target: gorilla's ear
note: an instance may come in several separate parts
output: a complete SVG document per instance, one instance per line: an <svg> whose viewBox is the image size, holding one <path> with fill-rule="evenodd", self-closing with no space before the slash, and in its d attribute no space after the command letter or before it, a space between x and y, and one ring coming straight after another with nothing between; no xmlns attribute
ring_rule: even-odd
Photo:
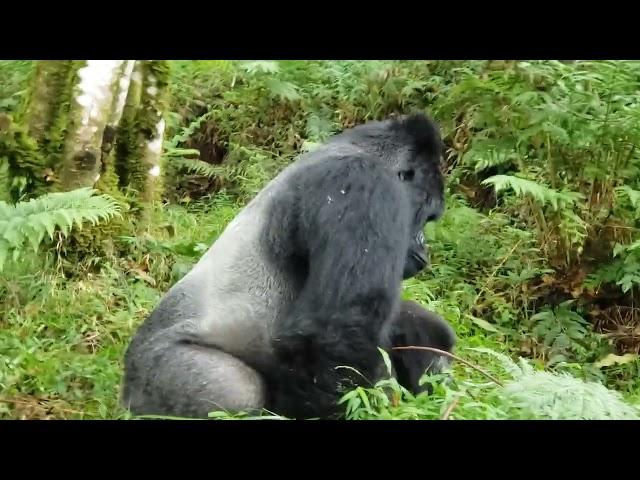
<svg viewBox="0 0 640 480"><path fill-rule="evenodd" d="M439 162L444 150L444 146L438 126L431 118L422 113L416 113L399 119L397 121L396 127L407 137L417 155L425 155L430 161Z"/></svg>

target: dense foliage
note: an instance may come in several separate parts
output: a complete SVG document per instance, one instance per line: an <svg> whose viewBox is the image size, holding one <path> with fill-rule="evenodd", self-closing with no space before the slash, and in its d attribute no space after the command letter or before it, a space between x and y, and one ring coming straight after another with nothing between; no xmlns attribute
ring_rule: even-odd
<svg viewBox="0 0 640 480"><path fill-rule="evenodd" d="M87 190L62 193L12 205L0 201L0 206L0 334L0 415L9 418L120 418L128 416L118 405L122 355L132 332L168 288L189 269L245 202L300 152L347 126L417 110L426 110L441 123L447 146L447 211L442 221L427 227L433 268L404 283L404 295L442 314L459 333L458 360L449 383L435 382L435 395L414 398L391 380L350 392L343 398L347 418L426 418L479 419L528 418L637 418L640 393L640 317L637 305L640 280L640 161L638 124L640 120L640 62L386 61L285 61L281 62L175 61L171 63L170 100L164 149L164 203L152 206L149 222L135 224L116 202ZM11 115L23 101L31 62L0 62L0 111ZM89 243L64 237L73 225L81 224ZM82 221L110 221L108 230ZM0 149L0 180L8 162Z"/></svg>

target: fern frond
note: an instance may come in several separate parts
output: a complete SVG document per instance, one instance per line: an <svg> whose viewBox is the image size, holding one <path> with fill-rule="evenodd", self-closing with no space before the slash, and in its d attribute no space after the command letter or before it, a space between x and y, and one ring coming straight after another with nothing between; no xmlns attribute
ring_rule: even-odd
<svg viewBox="0 0 640 480"><path fill-rule="evenodd" d="M559 206L568 206L572 205L578 200L584 198L582 194L575 192L560 192L534 181L513 176L505 175L496 175L485 179L482 183L485 185L492 185L497 192L511 188L517 196L529 195L541 203L542 205L551 204L554 210L558 210Z"/></svg>
<svg viewBox="0 0 640 480"><path fill-rule="evenodd" d="M167 142L165 142L164 156L175 156L178 152L177 145L187 141L201 126L203 122L207 121L215 114L215 110L209 110L209 111L190 122L188 126L183 128ZM195 149L195 154L199 156L199 151ZM181 154L186 156L186 153ZM188 154L194 153L192 152Z"/></svg>
<svg viewBox="0 0 640 480"><path fill-rule="evenodd" d="M271 97L286 101L294 101L298 100L302 97L298 92L298 87L290 82L285 81L275 78L270 78L266 80L265 84Z"/></svg>
<svg viewBox="0 0 640 480"><path fill-rule="evenodd" d="M516 153L511 145L505 143L502 145L493 141L475 142L465 154L464 159L465 163L472 165L476 173L494 167L509 163L517 158Z"/></svg>
<svg viewBox="0 0 640 480"><path fill-rule="evenodd" d="M640 191L632 189L630 186L626 185L616 189L617 193L625 193L629 199L631 203L634 208L640 208Z"/></svg>
<svg viewBox="0 0 640 480"><path fill-rule="evenodd" d="M217 165L213 165L203 161L195 159L177 158L171 161L175 167L195 174L205 176L208 178L223 177L225 170L223 167Z"/></svg>
<svg viewBox="0 0 640 480"><path fill-rule="evenodd" d="M88 221L94 224L109 220L120 213L120 206L110 197L106 195L96 195L96 191L90 188L84 188L65 192L50 193L31 200L13 205L0 201L0 271L11 251L15 260L27 243L36 251L46 235L53 240L55 231L60 230L66 237L73 227L82 228L83 223Z"/></svg>
<svg viewBox="0 0 640 480"><path fill-rule="evenodd" d="M264 73L274 74L280 71L279 63L276 61L267 61L262 60L258 61L248 61L240 62L239 67L243 70L249 74Z"/></svg>
<svg viewBox="0 0 640 480"><path fill-rule="evenodd" d="M640 415L637 409L624 402L619 392L613 391L598 383L584 381L565 373L557 374L546 371L536 371L522 376L515 380L506 384L500 393L515 406L530 413L536 417L557 420L620 420L625 419L632 420L640 420Z"/></svg>
<svg viewBox="0 0 640 480"><path fill-rule="evenodd" d="M636 406L626 403L619 392L608 389L602 384L584 381L569 374L535 370L527 361L521 358L518 364L507 356L491 350L482 348L472 348L472 350L488 354L496 358L513 379L495 392L498 397L523 413L528 417L557 420L640 419L640 410Z"/></svg>

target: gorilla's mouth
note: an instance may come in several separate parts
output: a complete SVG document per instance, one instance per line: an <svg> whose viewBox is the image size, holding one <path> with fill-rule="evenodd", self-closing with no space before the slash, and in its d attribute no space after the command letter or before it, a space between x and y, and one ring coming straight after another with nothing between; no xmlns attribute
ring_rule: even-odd
<svg viewBox="0 0 640 480"><path fill-rule="evenodd" d="M416 262L418 264L422 267L426 266L428 264L428 260L425 254L421 252L412 252L412 257Z"/></svg>

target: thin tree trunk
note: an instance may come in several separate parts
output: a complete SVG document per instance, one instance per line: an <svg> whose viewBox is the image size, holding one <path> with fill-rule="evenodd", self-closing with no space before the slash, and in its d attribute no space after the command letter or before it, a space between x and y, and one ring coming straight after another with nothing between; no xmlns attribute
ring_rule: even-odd
<svg viewBox="0 0 640 480"><path fill-rule="evenodd" d="M107 123L103 134L101 150L101 165L100 178L96 185L97 188L110 193L115 193L118 187L118 177L115 164L116 160L116 151L115 146L117 139L119 127L122 118L131 84L132 75L136 64L136 60L128 60L123 62L119 70L118 77L117 92L113 97L111 109Z"/></svg>
<svg viewBox="0 0 640 480"><path fill-rule="evenodd" d="M131 82L119 129L117 151L117 170L121 186L126 186L137 192L140 203L146 204L159 199L161 190L161 173L160 164L165 128L163 116L166 106L166 98L168 79L168 66L166 61L138 61L131 78Z"/></svg>
<svg viewBox="0 0 640 480"><path fill-rule="evenodd" d="M10 116L0 113L0 201L11 202L12 200L11 187L11 167L9 158L10 152L8 148L11 142L11 121Z"/></svg>
<svg viewBox="0 0 640 480"><path fill-rule="evenodd" d="M57 169L69 104L69 95L75 74L84 61L37 61L31 74L30 86L23 107L17 116L17 122L13 130L14 150L12 154L18 167L28 178L28 184L24 193L35 195L46 193L56 179L53 172Z"/></svg>
<svg viewBox="0 0 640 480"><path fill-rule="evenodd" d="M55 120L61 103L65 97L65 91L68 87L69 81L74 65L74 61L61 61L38 61L32 74L31 85L23 111L24 125L28 134L39 143L45 139Z"/></svg>
<svg viewBox="0 0 640 480"><path fill-rule="evenodd" d="M120 60L89 60L86 65L78 71L78 83L74 86L73 95L67 122L67 132L65 137L61 170L59 171L60 188L65 191L72 190L77 188L94 186L99 178L101 169L102 145L104 132L110 117L114 98L118 92L119 82L122 72L121 67L124 61Z"/></svg>
<svg viewBox="0 0 640 480"><path fill-rule="evenodd" d="M131 177L131 159L135 155L136 147L136 119L140 105L142 94L143 70L143 62L137 61L133 69L130 79L130 84L126 97L117 134L117 142L115 150L115 168L120 187L125 188L130 185Z"/></svg>

